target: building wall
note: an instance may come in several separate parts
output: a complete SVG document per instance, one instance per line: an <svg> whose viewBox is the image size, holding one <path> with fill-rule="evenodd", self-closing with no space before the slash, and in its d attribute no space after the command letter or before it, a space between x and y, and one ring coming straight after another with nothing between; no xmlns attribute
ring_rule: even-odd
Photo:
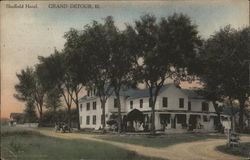
<svg viewBox="0 0 250 160"><path fill-rule="evenodd" d="M93 99L95 100L91 100L84 102L80 102L79 107L80 119L81 123L80 121L80 127L83 128L92 128L99 129L97 128L101 127L101 117L102 113L100 100L98 99ZM90 118L90 123L88 124L86 124L87 116L91 117ZM96 124L93 124L93 118L94 114L96 117ZM93 102L96 102L96 110L93 110ZM87 103L90 103L90 110L87 110ZM81 104L82 106L82 112L81 109Z"/></svg>
<svg viewBox="0 0 250 160"><path fill-rule="evenodd" d="M163 109L170 110L187 110L188 108L188 96L185 94L178 88L172 85L171 86L160 94L157 99L156 109L165 110ZM168 107L162 107L162 101L163 97L167 97L168 99ZM179 98L184 98L184 108L180 108L179 105Z"/></svg>
<svg viewBox="0 0 250 160"><path fill-rule="evenodd" d="M165 111L171 110L172 111L183 111L184 115L188 109L188 103L190 100L191 104L191 111L202 112L202 102L206 100L198 99L189 99L187 95L180 89L172 85L167 89L158 95L157 99L157 103L156 101L155 108L156 110ZM79 109L81 124L81 128L93 128L98 129L102 126L101 123L101 114L102 116L101 104L99 98L95 98L95 99L85 101L80 103ZM127 100L125 96L120 98L121 102L121 112L126 113L128 113L134 109L137 109L141 111L151 111L151 108L149 106L149 97L145 97L133 99L129 98ZM118 110L119 109L114 107L114 102L115 96L110 96L112 97L109 97L106 103L105 109L106 115L106 122L112 113L113 112L117 112ZM203 116L201 116L201 118L200 122L204 127L204 129L209 130L214 128L214 122L212 117L211 119L208 113L208 122L204 122L203 120ZM155 117L156 129L160 129L161 127L159 115L157 113ZM168 99L168 104L167 108L162 106L162 101L163 97L167 97ZM209 112L215 112L212 102L208 102L209 108ZM182 108L179 107L179 101L180 97L184 99L184 107ZM86 125L86 120L88 115L90 118L90 123ZM94 100L96 103L96 110L93 110L93 104ZM96 124L93 124L93 118L94 114L96 117ZM142 109L140 106L140 100L143 100L143 104ZM175 123L177 128L181 128L181 124L180 124ZM87 110L87 103L90 103L90 110ZM130 105L130 101L133 101L133 106L131 109ZM80 107L82 104L82 112L80 108Z"/></svg>
<svg viewBox="0 0 250 160"><path fill-rule="evenodd" d="M147 97L142 97L140 98L134 99L130 99L126 100L126 112L129 112L133 110L133 109L137 109L141 111L147 111L152 109L149 107L149 98ZM140 101L142 98L143 102L142 108L140 108ZM131 109L130 105L130 101L133 101L133 106Z"/></svg>
<svg viewBox="0 0 250 160"><path fill-rule="evenodd" d="M189 100L191 103L191 111L203 112L202 111L202 102L208 102L209 112L215 112L215 110L212 102L209 102L203 99L189 99Z"/></svg>

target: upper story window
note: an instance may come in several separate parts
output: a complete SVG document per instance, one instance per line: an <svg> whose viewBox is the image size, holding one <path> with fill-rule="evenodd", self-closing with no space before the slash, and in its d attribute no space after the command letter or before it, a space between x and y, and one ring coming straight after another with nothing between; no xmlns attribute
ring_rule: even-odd
<svg viewBox="0 0 250 160"><path fill-rule="evenodd" d="M209 107L207 102L202 102L202 111L209 111Z"/></svg>
<svg viewBox="0 0 250 160"><path fill-rule="evenodd" d="M133 101L130 101L130 109L133 109Z"/></svg>
<svg viewBox="0 0 250 160"><path fill-rule="evenodd" d="M168 107L168 98L167 97L163 97L162 100L162 107Z"/></svg>
<svg viewBox="0 0 250 160"><path fill-rule="evenodd" d="M86 110L90 110L90 103L87 103L86 106Z"/></svg>
<svg viewBox="0 0 250 160"><path fill-rule="evenodd" d="M189 100L188 105L188 110L191 111L191 102Z"/></svg>
<svg viewBox="0 0 250 160"><path fill-rule="evenodd" d="M87 96L90 96L90 90L87 90Z"/></svg>
<svg viewBox="0 0 250 160"><path fill-rule="evenodd" d="M116 97L114 100L114 108L118 108L118 101Z"/></svg>
<svg viewBox="0 0 250 160"><path fill-rule="evenodd" d="M143 108L143 99L140 99L140 108Z"/></svg>
<svg viewBox="0 0 250 160"><path fill-rule="evenodd" d="M80 104L80 111L82 111L82 104Z"/></svg>
<svg viewBox="0 0 250 160"><path fill-rule="evenodd" d="M184 98L179 98L179 108L184 108Z"/></svg>
<svg viewBox="0 0 250 160"><path fill-rule="evenodd" d="M94 100L93 105L93 110L96 110L96 102Z"/></svg>

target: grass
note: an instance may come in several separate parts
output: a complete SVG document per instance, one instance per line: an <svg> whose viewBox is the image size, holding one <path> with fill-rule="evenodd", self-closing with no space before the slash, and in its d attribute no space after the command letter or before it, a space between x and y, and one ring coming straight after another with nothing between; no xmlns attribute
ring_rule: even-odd
<svg viewBox="0 0 250 160"><path fill-rule="evenodd" d="M250 142L245 142L247 143L241 143L239 147L229 147L225 145L219 146L217 147L217 151L218 150L225 153L234 155L239 156L246 157L250 157Z"/></svg>
<svg viewBox="0 0 250 160"><path fill-rule="evenodd" d="M125 143L134 144L143 146L148 147L156 147L154 148L168 147L168 146L180 143L190 142L195 141L204 140L208 138L224 138L224 136L217 135L199 134L171 134L167 135L160 136L140 135L122 135L104 136L100 138L107 140L120 142Z"/></svg>
<svg viewBox="0 0 250 160"><path fill-rule="evenodd" d="M10 160L34 160L32 159L41 160L97 160L101 159L114 160L143 160L156 159L137 155L135 152L125 150L108 144L86 140L70 139L71 140L48 137L40 134L34 131L26 130L22 128L10 127L2 127L1 138L2 158Z"/></svg>

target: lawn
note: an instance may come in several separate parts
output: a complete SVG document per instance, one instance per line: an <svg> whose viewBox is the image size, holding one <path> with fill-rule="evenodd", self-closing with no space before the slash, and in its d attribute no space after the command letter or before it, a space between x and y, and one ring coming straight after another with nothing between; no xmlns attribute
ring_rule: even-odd
<svg viewBox="0 0 250 160"><path fill-rule="evenodd" d="M250 157L250 142L245 142L247 143L241 143L239 147L229 147L225 145L219 146L217 147L217 151L218 150L225 153L234 155L239 156L246 157Z"/></svg>
<svg viewBox="0 0 250 160"><path fill-rule="evenodd" d="M143 146L148 147L154 147L159 148L164 147L168 147L168 146L180 143L191 142L200 140L204 140L208 138L225 138L225 136L223 135L219 135L199 134L195 133L197 134L192 133L188 134L187 133L185 134L173 134L157 136L145 135L120 135L104 136L100 138L107 140L120 142L125 143L134 144Z"/></svg>
<svg viewBox="0 0 250 160"><path fill-rule="evenodd" d="M1 138L1 147L2 157L7 160L34 160L32 159L41 160L89 160L87 159L96 160L100 159L115 160L136 160L140 159L147 160L152 158L145 157L137 155L135 152L129 151L110 145L98 142L91 141L87 140L70 139L70 140L48 137L40 134L34 131L26 130L22 128L10 127L2 127Z"/></svg>

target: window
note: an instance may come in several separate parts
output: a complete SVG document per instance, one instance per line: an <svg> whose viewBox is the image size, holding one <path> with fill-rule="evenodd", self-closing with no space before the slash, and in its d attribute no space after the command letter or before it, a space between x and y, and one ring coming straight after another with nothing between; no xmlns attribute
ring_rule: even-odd
<svg viewBox="0 0 250 160"><path fill-rule="evenodd" d="M208 112L207 111L209 110L208 103L206 102L202 102L202 111Z"/></svg>
<svg viewBox="0 0 250 160"><path fill-rule="evenodd" d="M208 122L208 118L205 114L203 117L203 121L206 122Z"/></svg>
<svg viewBox="0 0 250 160"><path fill-rule="evenodd" d="M133 101L130 101L130 109L133 109Z"/></svg>
<svg viewBox="0 0 250 160"><path fill-rule="evenodd" d="M93 102L93 110L96 110L96 102Z"/></svg>
<svg viewBox="0 0 250 160"><path fill-rule="evenodd" d="M80 116L80 124L82 124L82 116Z"/></svg>
<svg viewBox="0 0 250 160"><path fill-rule="evenodd" d="M189 100L188 105L188 110L191 111L191 102Z"/></svg>
<svg viewBox="0 0 250 160"><path fill-rule="evenodd" d="M93 115L93 123L95 126L96 122L96 115Z"/></svg>
<svg viewBox="0 0 250 160"><path fill-rule="evenodd" d="M89 110L90 110L90 103L85 104L87 105L86 109Z"/></svg>
<svg viewBox="0 0 250 160"><path fill-rule="evenodd" d="M176 115L177 119L177 123L181 124L186 123L186 115L182 114L178 114Z"/></svg>
<svg viewBox="0 0 250 160"><path fill-rule="evenodd" d="M87 116L86 119L86 124L89 125L90 123L90 116Z"/></svg>
<svg viewBox="0 0 250 160"><path fill-rule="evenodd" d="M80 110L82 113L82 104L80 104Z"/></svg>
<svg viewBox="0 0 250 160"><path fill-rule="evenodd" d="M118 101L116 97L114 100L114 108L118 108Z"/></svg>
<svg viewBox="0 0 250 160"><path fill-rule="evenodd" d="M143 99L140 99L140 108L143 108Z"/></svg>
<svg viewBox="0 0 250 160"><path fill-rule="evenodd" d="M179 98L179 108L184 108L184 98Z"/></svg>
<svg viewBox="0 0 250 160"><path fill-rule="evenodd" d="M167 97L163 97L162 100L162 107L168 107L168 98Z"/></svg>
<svg viewBox="0 0 250 160"><path fill-rule="evenodd" d="M87 94L87 96L90 96L90 91L88 89Z"/></svg>

